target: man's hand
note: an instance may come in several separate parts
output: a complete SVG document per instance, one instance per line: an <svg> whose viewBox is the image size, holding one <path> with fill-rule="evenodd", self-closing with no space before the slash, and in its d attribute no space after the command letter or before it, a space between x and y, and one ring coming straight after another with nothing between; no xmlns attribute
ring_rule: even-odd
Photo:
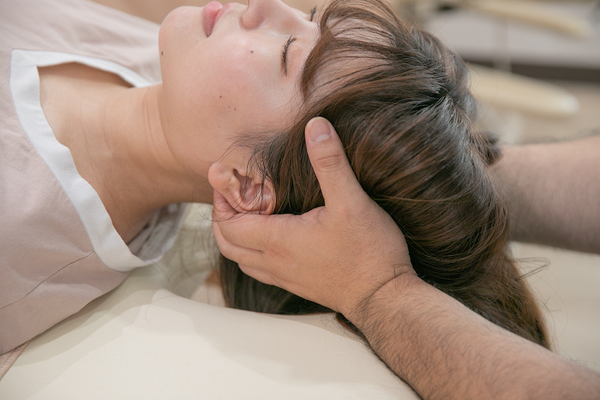
<svg viewBox="0 0 600 400"><path fill-rule="evenodd" d="M564 359L537 345L496 326L451 297L416 277L409 261L407 248L402 234L388 215L368 198L357 182L347 162L340 142L332 127L324 119L316 119L307 125L307 149L325 199L325 206L300 216L237 214L221 195L215 193L213 228L223 255L239 262L246 273L264 282L276 285L342 313L359 328L377 355L424 399L598 399L600 391L600 374Z"/></svg>
<svg viewBox="0 0 600 400"><path fill-rule="evenodd" d="M390 216L368 197L359 184L347 160L341 143L331 124L323 118L315 118L308 123L306 129L307 150L325 200L325 205L300 216L286 215L272 215L238 214L219 192L215 191L213 219L213 227L220 250L226 257L237 262L245 273L265 283L275 285L310 300L342 313L352 322L362 307L375 292L400 274L414 274L404 237Z"/></svg>

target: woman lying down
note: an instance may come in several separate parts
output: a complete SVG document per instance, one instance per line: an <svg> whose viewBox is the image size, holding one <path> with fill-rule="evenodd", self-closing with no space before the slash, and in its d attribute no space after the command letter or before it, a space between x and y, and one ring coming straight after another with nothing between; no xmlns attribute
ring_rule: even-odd
<svg viewBox="0 0 600 400"><path fill-rule="evenodd" d="M334 0L318 13L303 14L276 0L251 0L248 6L232 3L222 7L214 2L203 8L185 7L172 11L159 29L153 24L92 3L75 0L61 2L28 0L0 4L0 26L12 35L0 35L2 86L0 180L0 354L11 351L119 285L131 270L156 262L174 241L187 202L211 202L216 188L237 211L299 214L324 204L306 152L304 133L307 122L318 115L329 119L337 130L357 178L368 195L390 214L405 235L414 269L421 278L501 327L547 347L548 342L540 311L507 250L508 219L506 207L491 174L491 165L500 153L495 143L474 125L476 106L468 88L467 71L462 61L430 34L401 21L381 0ZM270 313L300 314L326 311L323 307L247 277L234 262L222 259L220 274L227 303L232 307Z"/></svg>

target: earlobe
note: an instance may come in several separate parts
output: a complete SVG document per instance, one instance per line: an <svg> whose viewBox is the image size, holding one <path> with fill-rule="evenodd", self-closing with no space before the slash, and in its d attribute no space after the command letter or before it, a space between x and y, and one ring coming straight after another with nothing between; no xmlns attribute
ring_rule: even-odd
<svg viewBox="0 0 600 400"><path fill-rule="evenodd" d="M272 214L275 207L275 198L272 184L268 181L262 182L262 180L249 174L244 170L227 165L221 162L211 165L208 175L211 186L220 193L235 210L240 213L251 213Z"/></svg>

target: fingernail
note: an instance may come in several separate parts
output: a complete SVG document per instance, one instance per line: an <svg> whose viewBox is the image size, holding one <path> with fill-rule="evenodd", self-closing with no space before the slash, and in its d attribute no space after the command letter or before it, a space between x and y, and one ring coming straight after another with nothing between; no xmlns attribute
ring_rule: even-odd
<svg viewBox="0 0 600 400"><path fill-rule="evenodd" d="M308 124L307 128L311 142L315 143L329 139L331 136L331 126L329 122L325 119L321 117L317 117L312 119Z"/></svg>

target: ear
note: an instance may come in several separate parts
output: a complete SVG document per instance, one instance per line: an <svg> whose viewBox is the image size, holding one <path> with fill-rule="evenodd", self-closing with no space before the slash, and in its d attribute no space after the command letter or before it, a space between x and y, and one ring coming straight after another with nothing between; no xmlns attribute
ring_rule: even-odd
<svg viewBox="0 0 600 400"><path fill-rule="evenodd" d="M221 162L217 162L209 167L208 178L211 186L220 193L235 210L240 213L251 213L272 214L275 207L275 200L274 191L271 181L265 181L263 185L262 179L239 168L235 168L231 165Z"/></svg>

